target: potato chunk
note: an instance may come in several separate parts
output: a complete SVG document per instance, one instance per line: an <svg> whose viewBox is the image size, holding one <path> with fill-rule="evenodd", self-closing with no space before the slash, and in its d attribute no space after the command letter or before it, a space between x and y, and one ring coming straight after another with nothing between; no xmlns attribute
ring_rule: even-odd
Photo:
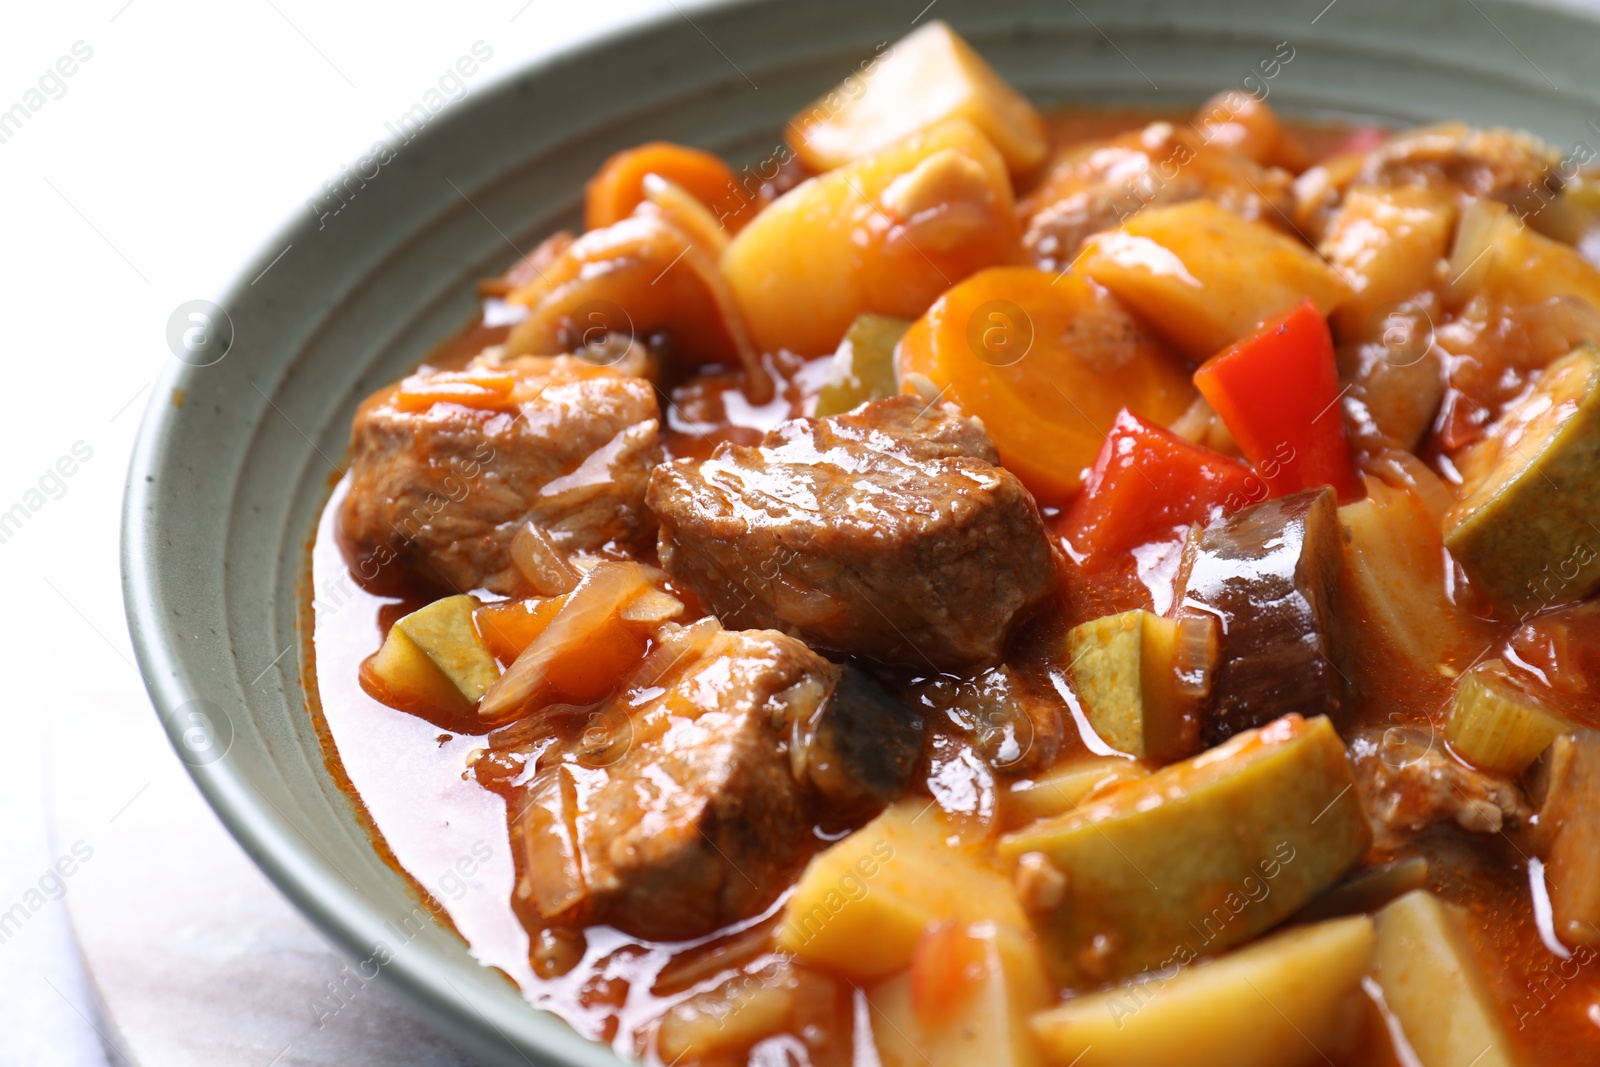
<svg viewBox="0 0 1600 1067"><path fill-rule="evenodd" d="M1013 863L1036 851L1067 876L1060 906L1035 918L1050 966L1063 984L1080 986L1161 966L1187 949L1190 958L1245 942L1282 920L1338 880L1363 857L1372 839L1342 742L1325 717L1307 721L1292 714L1193 758L1122 786L1066 815L1003 836L997 845L1000 858Z"/></svg>
<svg viewBox="0 0 1600 1067"><path fill-rule="evenodd" d="M934 19L897 42L881 60L873 60L863 82L853 76L790 121L787 139L804 165L817 172L835 169L911 134L953 117L971 121L997 146L1013 174L1026 174L1043 162L1048 146L1048 130L1028 100L1006 84L981 56L944 22Z"/></svg>
<svg viewBox="0 0 1600 1067"><path fill-rule="evenodd" d="M723 272L758 349L769 352L785 349L810 357L834 351L857 316L865 312L911 318L921 315L940 293L978 269L1020 259L1020 235L1011 186L1002 157L973 123L955 118L904 139L838 169L805 181L770 205L736 236L722 259Z"/></svg>
<svg viewBox="0 0 1600 1067"><path fill-rule="evenodd" d="M1191 359L1203 360L1251 333L1259 323L1309 297L1325 316L1351 294L1348 283L1310 248L1260 222L1247 220L1204 198L1139 212L1118 229L1100 235L1086 246L1075 269L1107 287L1141 313Z"/></svg>
<svg viewBox="0 0 1600 1067"><path fill-rule="evenodd" d="M1587 729L1557 738L1543 761L1546 793L1540 812L1535 844L1546 863L1546 878L1555 933L1566 944L1600 946L1600 821L1593 816L1600 802L1600 735Z"/></svg>
<svg viewBox="0 0 1600 1067"><path fill-rule="evenodd" d="M1034 1016L1032 1024L1048 1063L1058 1067L1145 1067L1157 1064L1182 1064L1186 1067L1283 1067L1324 1061L1323 1049L1336 1049L1347 1018L1345 1006L1357 993L1376 941L1372 919L1360 916L1291 929L1215 960L1184 968L1176 964L1141 980L1070 1001Z"/></svg>
<svg viewBox="0 0 1600 1067"><path fill-rule="evenodd" d="M1448 196L1424 187L1383 188L1360 186L1349 191L1319 248L1353 286L1354 293L1331 317L1338 336L1345 341L1369 340L1384 333L1384 312L1398 301L1432 289L1441 281L1442 262L1449 249L1457 212Z"/></svg>
<svg viewBox="0 0 1600 1067"><path fill-rule="evenodd" d="M1427 1067L1515 1067L1519 1062L1495 1010L1493 996L1456 914L1428 890L1414 890L1385 907L1376 917L1378 937L1374 959L1374 977L1383 991L1386 1004L1400 1024L1420 1061Z"/></svg>
<svg viewBox="0 0 1600 1067"><path fill-rule="evenodd" d="M874 1011L874 1041L882 1067L966 1067L980 1062L988 1067L1034 1067L1041 1062L1028 1026L1028 1016L1054 999L1034 942L1018 932L989 922L972 926L936 929L920 943L912 969L872 987L867 998Z"/></svg>
<svg viewBox="0 0 1600 1067"><path fill-rule="evenodd" d="M368 662L367 669L389 696L404 705L456 714L468 712L501 675L496 660L474 627L473 614L479 602L469 594L443 598L396 621L378 653Z"/></svg>
<svg viewBox="0 0 1600 1067"><path fill-rule="evenodd" d="M1445 519L1445 545L1475 585L1499 606L1526 613L1554 603L1579 600L1600 588L1600 484L1600 350L1585 344L1545 369L1531 392L1509 407L1481 441L1462 457L1460 464L1467 493Z"/></svg>
<svg viewBox="0 0 1600 1067"><path fill-rule="evenodd" d="M907 800L890 807L870 823L812 859L790 899L775 938L778 948L801 961L858 982L876 981L908 966L921 933L936 922L952 919L966 923L990 920L1020 932L1028 925L1008 879L967 850L945 844L947 830L930 802Z"/></svg>

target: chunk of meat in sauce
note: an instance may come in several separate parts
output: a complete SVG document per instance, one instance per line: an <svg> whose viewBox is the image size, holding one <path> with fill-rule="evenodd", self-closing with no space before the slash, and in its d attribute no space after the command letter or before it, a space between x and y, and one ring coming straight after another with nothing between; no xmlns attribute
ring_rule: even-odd
<svg viewBox="0 0 1600 1067"><path fill-rule="evenodd" d="M922 718L892 700L867 675L830 663L793 638L774 631L724 631L708 620L688 628L669 627L634 685L594 715L583 737L561 749L531 745L536 772L509 798L515 824L518 812L531 811L535 820L517 828L525 835L551 832L550 826L568 825L577 855L564 878L527 868L550 854L548 843L524 838L525 874L536 908L549 921L599 920L640 937L668 940L696 937L758 913L792 880L816 841L810 830L815 815L869 817L903 791L921 747ZM569 797L544 800L553 773L570 776ZM563 809L540 828L538 805ZM607 743L596 749L589 735L598 733Z"/></svg>
<svg viewBox="0 0 1600 1067"><path fill-rule="evenodd" d="M1207 143L1201 134L1158 121L1141 130L1067 152L1021 208L1027 225L1022 243L1038 267L1048 270L1062 270L1072 263L1085 240L1094 233L1118 226L1129 215L1147 206L1170 205L1207 196L1244 218L1280 225L1292 203L1290 173L1277 167L1262 167L1240 154Z"/></svg>
<svg viewBox="0 0 1600 1067"><path fill-rule="evenodd" d="M1424 730L1396 727L1388 729L1367 728L1353 734L1348 743L1357 783L1379 849L1397 849L1412 836L1440 822L1452 822L1466 830L1479 833L1495 833L1523 825L1533 813L1517 784L1466 765L1449 756L1441 739Z"/></svg>
<svg viewBox="0 0 1600 1067"><path fill-rule="evenodd" d="M886 662L940 668L997 661L1014 621L1041 605L1055 589L1054 560L1036 505L1018 479L1002 467L982 424L946 406L931 407L915 397L899 397L873 402L842 416L794 419L769 432L758 447L721 444L707 461L681 460L653 472L647 500L661 520L660 559L669 574L690 586L728 626L784 628L813 644Z"/></svg>
<svg viewBox="0 0 1600 1067"><path fill-rule="evenodd" d="M1343 537L1332 489L1322 488L1259 503L1215 523L1190 539L1177 579L1179 611L1216 617L1223 635L1221 659L1213 684L1212 700L1203 713L1202 735L1207 747L1294 711L1308 718L1326 714L1338 721L1344 698L1343 677L1337 663L1341 653L1337 601Z"/></svg>
<svg viewBox="0 0 1600 1067"><path fill-rule="evenodd" d="M651 383L566 356L482 366L479 373L515 382L505 395L428 403L426 390L433 376L417 376L370 396L357 412L352 429L350 487L341 516L340 533L355 575L379 590L401 579L397 571L458 592L484 587L498 593L517 593L522 585L509 551L516 530L529 520L543 527L559 550L570 553L646 547L656 524L643 499L650 470L662 461L656 393Z"/></svg>
<svg viewBox="0 0 1600 1067"><path fill-rule="evenodd" d="M1449 192L1461 198L1492 198L1524 210L1537 210L1560 186L1561 151L1526 133L1497 128L1483 129L1460 122L1446 122L1400 133L1367 153L1339 155L1305 172L1293 184L1296 223L1318 241L1347 190L1355 185L1418 186Z"/></svg>

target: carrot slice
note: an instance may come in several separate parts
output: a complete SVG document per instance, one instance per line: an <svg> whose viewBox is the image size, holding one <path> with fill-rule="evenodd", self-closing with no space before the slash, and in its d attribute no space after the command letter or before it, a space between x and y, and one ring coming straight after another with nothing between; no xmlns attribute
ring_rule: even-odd
<svg viewBox="0 0 1600 1067"><path fill-rule="evenodd" d="M687 190L708 207L731 232L737 232L754 213L756 205L751 198L741 195L732 169L718 157L708 152L668 142L652 142L612 155L586 187L585 228L592 230L608 226L630 215L645 197L644 184L646 176L655 174Z"/></svg>

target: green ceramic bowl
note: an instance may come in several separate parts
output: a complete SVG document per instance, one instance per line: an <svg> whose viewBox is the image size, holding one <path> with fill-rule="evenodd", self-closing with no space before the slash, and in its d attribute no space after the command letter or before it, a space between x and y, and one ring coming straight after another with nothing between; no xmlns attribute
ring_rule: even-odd
<svg viewBox="0 0 1600 1067"><path fill-rule="evenodd" d="M685 141L754 163L776 148L784 119L922 16L947 18L1017 86L1039 101L1191 104L1224 87L1248 88L1288 113L1379 117L1407 123L1454 117L1530 128L1564 146L1600 144L1600 76L1595 65L1600 9L1489 0L1234 0L939 0L865 4L857 0L750 0L670 14L483 86L422 130L337 216L296 215L215 299L231 322L231 337L170 366L145 417L129 474L124 521L124 588L130 626L151 697L201 790L257 863L353 959L368 959L418 903L407 883L381 860L325 765L299 680L307 540L346 449L348 423L360 397L406 371L474 312L473 280L496 272L542 234L577 221L583 182L610 152L651 138ZM430 926L382 970L446 1033L484 1064L608 1064L615 1058L530 1006L501 978L477 965L454 935Z"/></svg>

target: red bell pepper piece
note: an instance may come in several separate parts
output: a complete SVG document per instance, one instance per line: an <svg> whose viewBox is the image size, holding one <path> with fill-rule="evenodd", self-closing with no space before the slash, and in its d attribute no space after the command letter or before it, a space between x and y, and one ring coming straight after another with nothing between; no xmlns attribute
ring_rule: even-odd
<svg viewBox="0 0 1600 1067"><path fill-rule="evenodd" d="M1143 544L1175 538L1192 523L1207 523L1220 514L1266 498L1267 486L1248 466L1156 426L1124 409L1117 416L1081 492L1068 509L1060 529L1087 568L1122 557Z"/></svg>
<svg viewBox="0 0 1600 1067"><path fill-rule="evenodd" d="M1266 322L1257 332L1209 359L1194 374L1194 383L1231 432L1243 455L1256 467L1274 497L1331 484L1342 502L1360 498L1363 492L1346 437L1332 338L1326 321L1309 298L1284 315Z"/></svg>

